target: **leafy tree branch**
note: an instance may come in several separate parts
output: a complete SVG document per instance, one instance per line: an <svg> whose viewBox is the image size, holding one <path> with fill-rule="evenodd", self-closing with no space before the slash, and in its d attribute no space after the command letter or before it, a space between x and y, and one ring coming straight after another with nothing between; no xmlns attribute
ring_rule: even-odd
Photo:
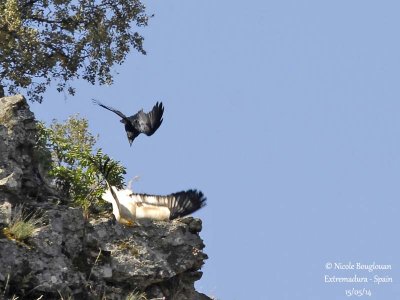
<svg viewBox="0 0 400 300"><path fill-rule="evenodd" d="M92 84L110 84L114 81L110 68L116 64L122 64L128 52L133 48L142 54L146 54L143 45L143 38L133 27L147 26L149 17L145 12L145 6L138 0L1 0L0 5L0 86L6 87L9 93L16 93L23 89L27 89L27 95L30 100L41 102L43 98L43 94L49 84L54 80L58 91L66 90L71 94L75 94L75 89L69 84L73 79L82 78Z"/></svg>

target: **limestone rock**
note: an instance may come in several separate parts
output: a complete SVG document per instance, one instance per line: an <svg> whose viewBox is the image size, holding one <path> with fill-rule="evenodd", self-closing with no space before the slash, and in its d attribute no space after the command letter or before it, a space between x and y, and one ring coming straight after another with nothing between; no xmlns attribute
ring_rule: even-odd
<svg viewBox="0 0 400 300"><path fill-rule="evenodd" d="M5 226L8 225L11 220L12 208L12 207L11 203L6 200L1 202L0 203L0 226L3 225Z"/></svg>
<svg viewBox="0 0 400 300"><path fill-rule="evenodd" d="M33 114L30 110L26 101L20 94L16 96L6 97L0 98L0 194L10 194L14 195L8 200L14 203L26 196L34 198L48 194L49 190L44 183L40 169L40 162L35 158L34 149L36 141L36 122Z"/></svg>

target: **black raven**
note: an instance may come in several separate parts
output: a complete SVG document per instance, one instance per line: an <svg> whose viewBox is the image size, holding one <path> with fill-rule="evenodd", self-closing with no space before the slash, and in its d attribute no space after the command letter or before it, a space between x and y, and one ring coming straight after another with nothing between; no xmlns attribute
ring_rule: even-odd
<svg viewBox="0 0 400 300"><path fill-rule="evenodd" d="M127 117L119 111L111 107L109 107L94 99L92 99L93 103L113 112L122 118L120 122L124 124L128 139L131 146L135 138L141 133L151 136L160 126L163 120L162 115L163 117L164 108L162 102L157 102L154 106L152 110L148 113L143 112L143 109L139 111L135 114L129 117Z"/></svg>

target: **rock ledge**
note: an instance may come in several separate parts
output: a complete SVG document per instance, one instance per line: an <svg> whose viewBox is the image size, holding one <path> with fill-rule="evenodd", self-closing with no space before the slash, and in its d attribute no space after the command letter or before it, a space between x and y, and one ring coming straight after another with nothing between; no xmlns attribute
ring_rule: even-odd
<svg viewBox="0 0 400 300"><path fill-rule="evenodd" d="M148 299L205 300L210 298L194 290L194 282L202 277L201 267L208 256L203 253L204 244L199 236L201 229L201 220L190 217L170 222L143 222L138 226L128 228L114 222L110 216L85 221L81 209L52 204L51 198L57 197L56 192L47 185L40 170L40 161L36 158L34 149L36 132L35 119L22 95L0 98L0 232L6 227L10 217L10 207L22 203L33 210L38 209L45 211L46 225L40 227L25 245L8 238L5 234L0 234L0 299L11 299L14 295L24 299L125 299L128 294L134 291L145 291Z"/></svg>

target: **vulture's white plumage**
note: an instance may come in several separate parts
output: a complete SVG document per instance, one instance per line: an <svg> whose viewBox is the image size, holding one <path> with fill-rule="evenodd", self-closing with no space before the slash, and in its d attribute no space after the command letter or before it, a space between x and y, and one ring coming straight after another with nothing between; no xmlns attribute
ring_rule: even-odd
<svg viewBox="0 0 400 300"><path fill-rule="evenodd" d="M134 193L129 189L124 189L118 190L115 186L111 186L102 196L105 201L112 203L114 216L118 222L128 226L133 225L136 220L141 219L164 220L171 220L188 215L196 211L205 205L206 199L202 192L194 190L183 191L164 196L141 194Z"/></svg>

